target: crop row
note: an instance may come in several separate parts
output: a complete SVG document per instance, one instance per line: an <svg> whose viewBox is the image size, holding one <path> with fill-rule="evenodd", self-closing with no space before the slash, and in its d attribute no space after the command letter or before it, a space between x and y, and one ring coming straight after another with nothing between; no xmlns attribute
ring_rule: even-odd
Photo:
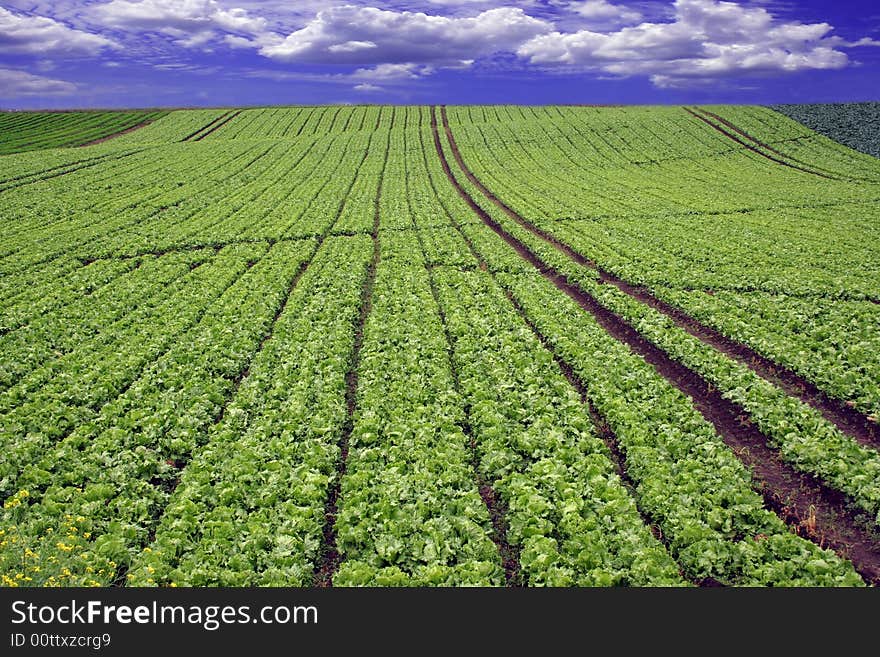
<svg viewBox="0 0 880 657"><path fill-rule="evenodd" d="M613 338L586 313L541 276L534 274L501 274L496 276L552 347L570 365L584 385L589 398L614 431L625 454L627 472L636 483L639 506L656 521L667 538L673 555L693 580L711 577L723 582L763 584L774 582L859 582L850 565L809 542L792 535L777 517L763 508L763 500L751 488L750 474L683 394L666 382L655 370ZM518 227L507 219L506 231L515 232ZM528 242L528 233L520 228L517 236ZM477 191L461 178L471 193Z"/></svg>
<svg viewBox="0 0 880 657"><path fill-rule="evenodd" d="M77 253L97 239L104 239L144 222L176 211L175 217L180 219L180 213L188 210L192 213L226 193L222 183L232 186L240 183L245 176L252 176L261 170L256 164L269 150L264 147L259 150L251 147L227 151L217 158L181 158L176 167L181 173L188 170L187 179L192 183L180 185L173 177L164 177L130 197L123 197L114 201L112 209L103 205L88 211L80 211L80 204L89 203L88 198L64 197L70 206L66 213L71 217L61 228L51 226L45 230L25 233L12 240L8 247L16 250L0 260L0 265L6 273L18 272L66 253ZM41 194L29 201L43 214L57 211L51 193ZM4 210L7 203L16 205L13 211L18 211L17 202L24 192L16 190L13 194L2 194ZM45 182L49 191L55 192L69 182L66 178ZM175 155L170 149L164 153L163 159L175 160ZM30 194L44 190L33 189Z"/></svg>
<svg viewBox="0 0 880 657"><path fill-rule="evenodd" d="M74 146L121 132L147 121L153 121L165 115L165 111L141 112L82 112L48 113L3 113L0 117L0 156L23 151Z"/></svg>
<svg viewBox="0 0 880 657"><path fill-rule="evenodd" d="M873 167L875 180L880 172L877 160L856 155L853 150L876 157L880 156L880 144L877 140L877 127L880 116L880 104L868 102L822 105L776 105L771 108L749 107L707 107L712 111L731 121L749 134L765 143L771 144L794 157L810 156L821 148L822 157L813 161L845 175L851 173L854 165Z"/></svg>
<svg viewBox="0 0 880 657"><path fill-rule="evenodd" d="M325 506L340 457L340 442L348 424L346 380L352 364L357 318L372 241L365 238L329 238L315 257L275 323L272 336L261 349L221 421L210 430L207 443L181 475L181 482L163 513L154 541L136 558L129 577L131 584L249 585L310 585L321 558ZM359 165L348 174L356 177L328 177L321 186L329 185L326 204L333 203L332 213L323 212L324 234L336 232L347 216L373 215L387 151L368 147Z"/></svg>
<svg viewBox="0 0 880 657"><path fill-rule="evenodd" d="M272 325L302 264L311 257L315 245L304 242L276 244L259 262L245 272L212 304L197 325L180 337L169 351L156 360L122 395L102 408L99 414L40 455L34 454L18 479L18 492L6 500L1 527L15 541L0 552L4 573L17 569L42 582L110 584L118 576L117 565L126 563L145 545L183 465L206 439L207 430L216 422ZM240 267L260 252L239 245Z"/></svg>
<svg viewBox="0 0 880 657"><path fill-rule="evenodd" d="M672 320L623 293L614 286L599 284L594 271L578 265L517 224L491 203L482 202L483 209L508 232L603 305L632 325L645 337L672 357L703 377L719 390L723 396L738 404L748 412L760 429L780 451L783 457L798 469L817 476L847 495L880 522L880 457L875 450L863 446L822 417L819 412L785 393L750 370L747 366L716 351L674 324ZM479 191L465 179L461 181L474 198L479 198Z"/></svg>
<svg viewBox="0 0 880 657"><path fill-rule="evenodd" d="M657 295L674 303L682 298L675 289L706 289L708 300L691 294L692 307L699 308L708 323L732 339L742 339L760 354L784 361L833 396L856 403L866 414L876 413L876 368L869 364L874 344L869 327L876 318L869 307L835 306L840 323L827 325L824 337L836 345L847 344L847 332L834 326L862 326L868 334L851 353L838 346L829 350L821 337L787 330L772 316L753 318L754 331L743 330L734 310L726 311L710 297L718 289L764 290L784 295L817 292L833 297L874 298L878 292L871 272L876 266L876 255L867 247L865 218L876 214L877 186L825 180L765 161L742 160L732 181L740 181L748 171L772 173L762 176L780 189L767 191L765 181L755 188L773 204L790 196L805 204L853 199L853 204L807 211L766 210L759 213L721 215L705 214L670 216L662 214L634 222L623 205L620 219L590 218L589 195L600 181L582 170L580 178L587 191L535 185L535 179L546 180L565 177L558 173L559 160L550 148L536 148L548 142L531 128L493 126L497 139L475 141L472 127L454 125L456 133L462 132L464 158L482 181L533 223L628 282L648 285ZM557 197L572 205L568 216L583 217L583 222L554 221L543 198L558 189ZM717 181L705 190L719 198L737 198L740 192L725 182L723 189ZM840 235L840 240L822 240L815 237L817 225ZM517 157L508 149L535 144L527 154ZM754 268L755 258L768 263L766 267ZM524 142L520 130L535 136ZM701 212L711 209L711 204L700 203ZM454 110L450 117L461 116L463 110ZM763 302L772 307L776 297Z"/></svg>
<svg viewBox="0 0 880 657"><path fill-rule="evenodd" d="M318 107L314 108L292 107L282 107L271 109L244 110L218 130L207 137L207 141L220 140L271 140L276 141L291 140L303 137L316 137L374 128L376 107L360 106L358 107Z"/></svg>
<svg viewBox="0 0 880 657"><path fill-rule="evenodd" d="M285 233L295 226L295 236L319 235L327 217L326 202L316 195L333 176L332 168L323 175L313 175L323 166L339 168L349 148L366 149L366 136L351 144L331 140L317 144L306 139L296 148L267 146L236 148L232 159L213 167L195 177L192 166L203 161L195 152L183 152L183 161L189 161L191 170L185 177L186 183L164 183L128 200L125 206L117 207L112 220L107 220L108 207L102 206L78 214L74 224L63 231L54 226L20 234L21 249L7 258L10 269L19 270L52 256L62 249L87 257L130 255L201 245L222 244L235 241L286 237ZM308 207L313 219L301 217ZM334 206L339 200L334 198L328 202ZM346 171L344 175L353 176L355 171ZM170 148L193 148L181 145ZM299 202L292 206L291 198Z"/></svg>
<svg viewBox="0 0 880 657"><path fill-rule="evenodd" d="M371 252L371 242L367 237L343 238L330 237L312 261L275 324L272 335L251 364L249 372L220 422L210 429L206 441L183 472L157 527L155 538L134 560L129 581L133 585L271 585L310 586L320 551L327 491L336 473L340 438L346 419L346 373L349 367L362 286Z"/></svg>
<svg viewBox="0 0 880 657"><path fill-rule="evenodd" d="M471 464L460 399L455 393L444 334L425 268L399 259L383 259L378 266L370 314L365 327L358 379L357 407L340 497L341 501L336 525L338 548L344 559L333 582L338 585L490 585L502 582L499 554L489 535L489 514L479 494Z"/></svg>
<svg viewBox="0 0 880 657"><path fill-rule="evenodd" d="M116 323L105 327L99 334L84 340L69 352L49 359L36 369L22 376L0 396L0 411L2 415L2 443L6 456L2 468L2 493L7 496L13 491L17 478L26 475L25 469L55 442L94 419L104 406L128 389L156 359L160 357L184 334L200 321L207 309L247 268L249 262L262 256L266 246L255 245L247 248L231 246L204 264L165 286L157 283L142 304ZM172 265L177 258L171 257L167 263Z"/></svg>
<svg viewBox="0 0 880 657"><path fill-rule="evenodd" d="M0 390L4 390L43 363L78 348L98 335L113 330L114 323L132 312L171 282L209 258L205 253L190 252L169 257L97 261L61 281L70 285L44 285L44 296L31 312L17 304L2 316L10 331L0 337L0 348L5 356L0 371Z"/></svg>
<svg viewBox="0 0 880 657"><path fill-rule="evenodd" d="M525 326L510 303L485 271L464 272L441 267L433 272L452 342L452 347L480 461L480 469L506 503L507 540L520 547L521 568L527 583L559 586L670 585L681 584L678 566L642 520L635 504L615 472L606 447L593 432L588 410L559 371L551 356Z"/></svg>

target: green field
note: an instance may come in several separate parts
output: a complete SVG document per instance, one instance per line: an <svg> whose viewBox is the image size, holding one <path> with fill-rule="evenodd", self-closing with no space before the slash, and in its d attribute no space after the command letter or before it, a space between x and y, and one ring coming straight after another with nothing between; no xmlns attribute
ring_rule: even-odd
<svg viewBox="0 0 880 657"><path fill-rule="evenodd" d="M19 113L5 112L0 113L0 156L20 152L85 145L137 128L164 116L167 111L105 111L83 111L79 112L52 113L48 112Z"/></svg>
<svg viewBox="0 0 880 657"><path fill-rule="evenodd" d="M520 586L855 586L880 584L880 162L767 108L740 106L672 107L454 107L331 106L0 116L0 155L0 176L0 568L5 586ZM148 121L149 125L84 148L57 148L107 137Z"/></svg>

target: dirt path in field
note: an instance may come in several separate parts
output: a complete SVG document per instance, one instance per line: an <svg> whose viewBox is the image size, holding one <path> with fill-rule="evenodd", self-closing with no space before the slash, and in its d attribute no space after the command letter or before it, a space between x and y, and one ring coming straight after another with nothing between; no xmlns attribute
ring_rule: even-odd
<svg viewBox="0 0 880 657"><path fill-rule="evenodd" d="M610 426L597 410L589 398L586 388L571 366L555 351L549 341L528 317L525 310L510 290L502 286L506 297L517 311L520 317L551 355L565 378L578 393L589 414L596 433L610 451L611 461L616 473L634 501L643 523L648 527L654 537L663 544L670 556L674 559L673 552L667 539L658 525L646 514L638 503L637 485L627 471L626 459L616 435ZM679 573L682 578L700 586L722 586L717 581L711 578L699 581L691 579L680 568Z"/></svg>
<svg viewBox="0 0 880 657"><path fill-rule="evenodd" d="M547 242L579 264L594 270L598 273L602 282L613 285L626 294L667 316L680 328L699 340L743 364L762 377L783 389L786 393L813 407L843 432L868 447L880 450L880 424L841 400L833 398L798 373L763 356L750 347L727 337L678 308L657 298L646 288L630 284L573 249L548 232L534 225L492 193L468 168L461 155L448 122L445 107L441 107L441 116L445 132L457 164L467 179L508 216L524 228Z"/></svg>
<svg viewBox="0 0 880 657"><path fill-rule="evenodd" d="M152 123L157 119L150 119L128 128L82 144L77 145L78 148L99 144L136 131Z"/></svg>
<svg viewBox="0 0 880 657"><path fill-rule="evenodd" d="M470 465L473 471L476 486L482 500L487 509L492 525L491 538L500 556L505 575L505 582L508 587L523 586L521 573L520 560L521 547L510 543L507 539L509 525L506 517L508 508L505 502L493 487L492 482L481 474L477 443L470 421L472 407L465 399L461 392L459 371L454 358L454 343L448 326L445 312L434 279L432 267L426 266L428 272L431 292L438 309L446 340L449 364L456 392L463 400L464 421L461 428L468 440L468 448L470 455ZM425 251L422 244L423 256Z"/></svg>
<svg viewBox="0 0 880 657"><path fill-rule="evenodd" d="M180 140L181 142L198 141L202 139L232 118L240 113L241 110L234 111L230 110L216 117L208 123L184 138Z"/></svg>
<svg viewBox="0 0 880 657"><path fill-rule="evenodd" d="M695 111L718 122L738 135L750 141L755 145L780 157L789 160L805 167L809 167L819 172L833 176L837 174L815 164L803 161L793 156L778 150L774 147L755 137L743 129L718 114L700 107L693 107ZM880 181L866 178L856 177L849 180L857 180L863 182L876 183Z"/></svg>
<svg viewBox="0 0 880 657"><path fill-rule="evenodd" d="M582 402L587 408L592 422L597 433L609 449L613 465L624 486L629 492L644 523L655 537L662 542L671 556L668 543L659 527L653 521L639 506L635 483L627 472L625 459L620 449L618 440L613 431L598 413L587 397L586 390L574 373L570 365L561 358L549 345L546 339L526 315L521 306L509 290L499 285L521 318L551 355L563 375L579 394ZM490 512L495 535L493 539L498 547L504 564L508 586L515 585L511 582L521 583L521 576L513 572L511 563L515 558L517 571L519 568L519 547L510 545L506 540L507 528L506 519L501 515L507 512L503 506L495 507L500 504L494 494L484 494L483 481L479 474L476 452L476 446L472 445L474 456L473 467L478 474L481 494ZM464 241L482 271L488 271L488 264L477 250L470 237L462 231L453 219L449 216L458 233ZM442 153L435 117L432 112L432 128L435 147L438 153ZM440 163L447 177L455 183L445 157L440 157ZM435 196L438 192L432 180L431 186ZM679 571L683 579L688 578L679 566ZM699 585L712 585L712 583L692 582ZM447 340L451 346L452 342L447 332ZM427 152L421 144L426 158ZM497 283L495 276L491 275L492 279Z"/></svg>
<svg viewBox="0 0 880 657"><path fill-rule="evenodd" d="M459 369L455 359L455 343L449 328L446 312L439 293L435 279L433 266L427 264L428 256L423 237L414 223L410 229L415 229L421 252L424 258L432 296L437 307L446 340L448 361L456 392L462 400L464 415L464 420L461 428L467 438L474 481L489 515L492 525L491 538L500 556L505 575L505 582L508 587L525 586L520 563L521 546L512 544L507 540L509 525L507 520L508 506L502 497L493 487L494 482L482 475L477 442L470 419L472 415L472 405L462 391ZM483 265L482 261L471 245L470 240L465 239L474 257ZM421 134L419 134L419 145L425 158L426 152ZM412 216L409 187L407 185L407 206ZM436 192L432 179L430 183L436 197ZM405 168L407 181L410 173Z"/></svg>
<svg viewBox="0 0 880 657"><path fill-rule="evenodd" d="M438 153L445 173L461 197L476 214L523 258L538 269L542 275L589 313L610 334L648 362L669 382L689 397L704 417L713 424L720 437L752 472L755 488L763 497L766 503L788 524L792 531L836 552L853 563L859 573L872 584L880 584L880 546L867 528L871 519L864 519L844 495L811 476L799 472L783 460L777 451L768 446L767 438L756 428L742 408L726 399L702 377L673 360L664 352L644 338L631 326L544 262L515 237L508 233L481 208L454 177L440 145L436 116L432 113L432 128Z"/></svg>
<svg viewBox="0 0 880 657"><path fill-rule="evenodd" d="M657 539L662 542L671 556L668 543L659 527L650 516L646 514L638 504L638 497L635 493L637 487L627 471L625 458L620 448L618 439L609 425L598 413L587 395L586 388L573 371L572 367L555 352L546 338L526 315L524 310L509 289L499 285L523 321L551 355L565 378L580 395L582 403L587 407L590 417L597 434L609 449L613 465L624 486L628 489L635 503L643 522ZM469 196L458 185L443 154L435 117L432 113L432 128L435 148L440 157L441 166L447 176L471 208L475 209ZM479 264L480 269L488 272L488 264L477 250L472 241L457 225L458 232ZM700 586L715 586L719 584L714 580L693 581L680 569L682 578ZM479 207L474 211L485 221ZM433 192L437 195L437 190L432 181ZM518 245L507 242L516 249ZM493 280L498 280L492 275Z"/></svg>
<svg viewBox="0 0 880 657"><path fill-rule="evenodd" d="M691 115L711 127L725 136L749 150L777 164L826 179L840 181L851 181L849 179L827 174L817 170L809 169L787 161L763 151L758 147L757 143L751 143L745 141L734 133L715 123L708 118L686 107L682 108Z"/></svg>
<svg viewBox="0 0 880 657"><path fill-rule="evenodd" d="M313 586L325 588L333 586L333 578L342 561L342 555L338 550L335 524L338 514L342 480L346 474L349 451L350 438L354 428L354 416L357 404L358 374L363 343L364 329L372 308L372 298L381 252L379 236L380 216L380 205L385 173L390 145L390 134L385 147L383 167L378 181L374 205L373 227L370 233L374 250L361 293L360 308L350 363L346 375L346 397L347 415L340 440L340 453L337 465L337 474L330 488L325 506L320 560L316 565L313 577ZM356 175L346 194L346 199L357 179ZM391 126L393 127L396 108L392 108ZM337 221L341 214L345 203L342 203L337 214ZM358 169L366 159L368 148Z"/></svg>
<svg viewBox="0 0 880 657"><path fill-rule="evenodd" d="M193 141L200 141L220 128L238 116L241 112L241 109L226 116L220 121L211 127L206 131L191 140Z"/></svg>

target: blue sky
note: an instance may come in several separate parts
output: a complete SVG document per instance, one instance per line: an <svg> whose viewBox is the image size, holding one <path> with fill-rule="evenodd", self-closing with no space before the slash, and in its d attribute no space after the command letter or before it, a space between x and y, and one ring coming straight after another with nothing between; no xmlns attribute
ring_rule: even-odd
<svg viewBox="0 0 880 657"><path fill-rule="evenodd" d="M872 0L803 1L631 0L428 0L416 1L343 0L336 2L305 0L0 0L0 108L32 108L198 106L346 103L574 103L599 104L820 102L880 99L880 4Z"/></svg>

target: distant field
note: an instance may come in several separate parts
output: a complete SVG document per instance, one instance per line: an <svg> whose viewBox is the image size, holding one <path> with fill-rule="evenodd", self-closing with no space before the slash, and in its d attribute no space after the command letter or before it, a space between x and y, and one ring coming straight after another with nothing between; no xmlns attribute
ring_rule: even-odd
<svg viewBox="0 0 880 657"><path fill-rule="evenodd" d="M0 530L0 574L4 585L379 586L855 586L880 584L880 162L765 107L430 107L348 106L174 111L137 130L85 148L24 152L0 157ZM19 135L0 124L3 145ZM147 120L129 112L128 126Z"/></svg>
<svg viewBox="0 0 880 657"><path fill-rule="evenodd" d="M0 112L0 155L51 148L77 146L118 134L165 115L166 111L113 111L101 112L88 111L84 112L34 112L22 113Z"/></svg>
<svg viewBox="0 0 880 657"><path fill-rule="evenodd" d="M880 102L864 102L860 103L781 105L771 106L775 110L780 112L818 132L856 150L875 156L880 158Z"/></svg>

